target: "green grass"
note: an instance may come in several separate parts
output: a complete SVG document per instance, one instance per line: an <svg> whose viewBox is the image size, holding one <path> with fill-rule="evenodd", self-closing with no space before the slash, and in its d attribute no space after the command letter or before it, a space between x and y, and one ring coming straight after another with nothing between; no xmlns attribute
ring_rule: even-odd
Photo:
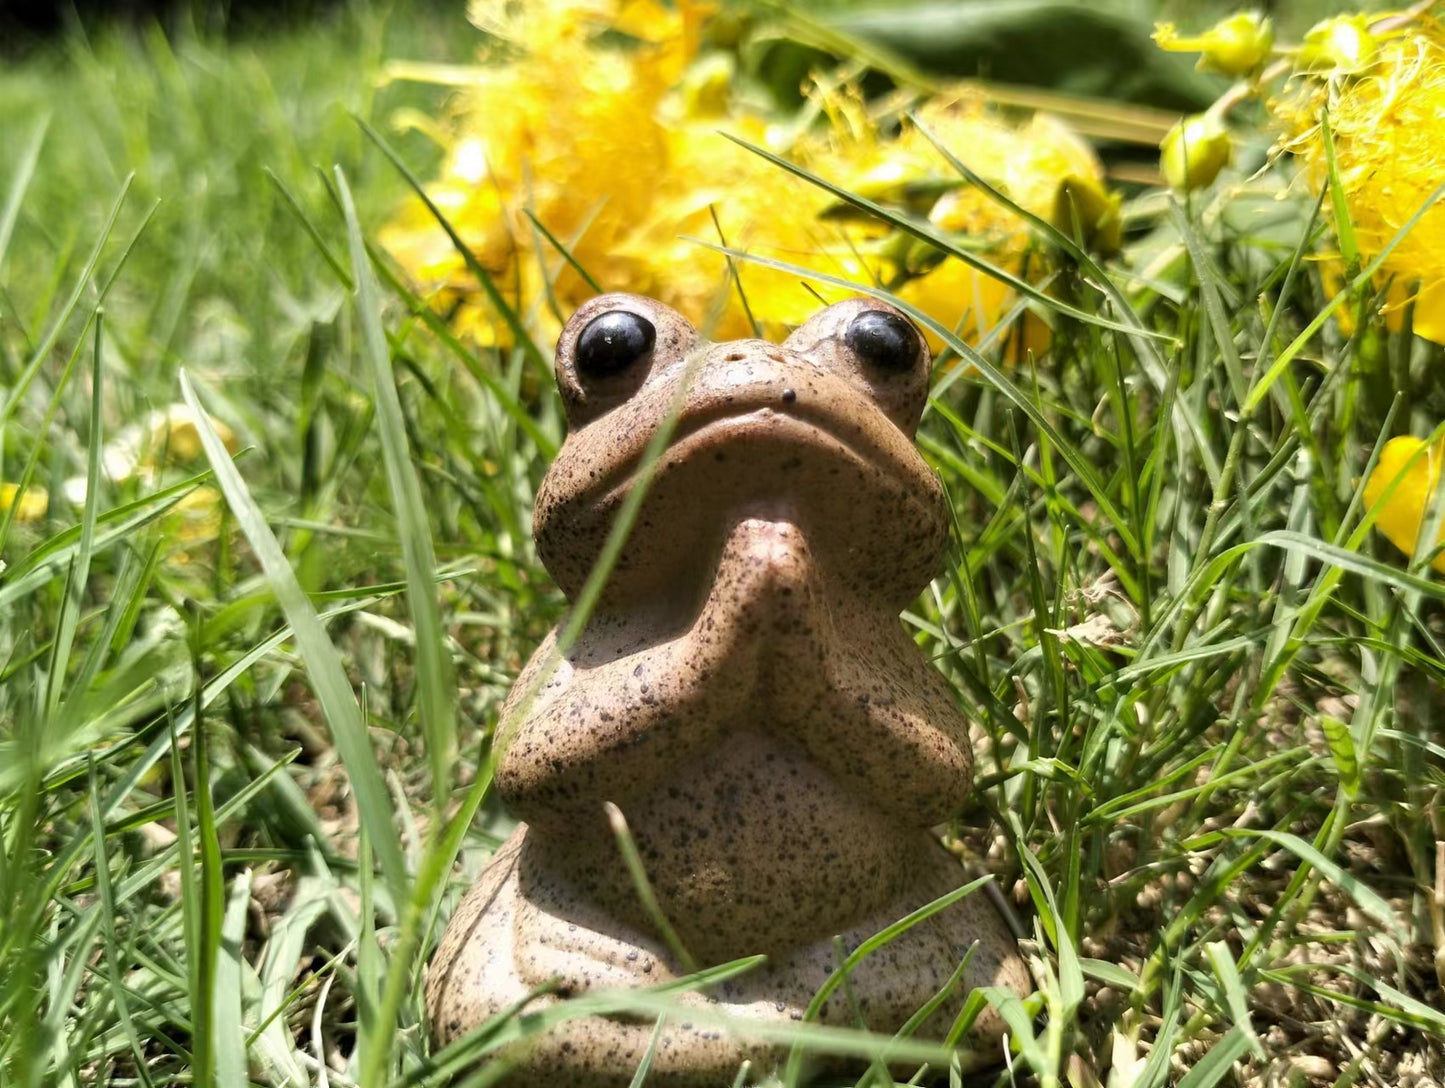
<svg viewBox="0 0 1445 1088"><path fill-rule="evenodd" d="M0 183L0 478L49 490L47 519L0 522L0 1084L304 1084L439 1085L530 1029L597 1010L668 1011L669 993L593 994L559 1003L535 1021L502 1018L446 1056L427 1053L421 975L450 907L511 823L487 793L491 729L513 677L564 607L531 550L530 503L564 430L539 347L481 354L458 342L367 242L435 150L387 124L397 109L436 104L413 88L374 84L385 56L465 57L457 13L357 5L320 24L230 44L183 30L105 31L0 71ZM979 728L979 793L948 834L958 853L989 868L1021 919L1041 990L1026 1004L992 993L1018 1036L1013 1070L954 1078L972 1084L1388 1084L1445 1079L1445 905L1435 900L1445 762L1441 583L1374 535L1358 489L1386 437L1440 425L1442 352L1400 333L1339 334L1310 260L1320 210L1300 193L1280 202L1270 174L1223 203L1206 196L1180 208L1145 193L1131 205L1138 275L1103 266L1039 223L1041 242L1069 255L1059 281L1027 303L1054 327L1050 351L1028 360L1002 332L984 352L951 342L975 368L941 367L919 443L950 492L957 526L950 566L905 616ZM187 399L232 427L245 448L235 459L209 430L203 456L171 463L152 479L107 480L100 447L151 409ZM809 1024L778 1031L784 1044L875 1059L886 1039ZM203 485L225 495L220 529L193 539L183 505ZM937 1043L908 1038L891 1052L941 1073L950 1057ZM83 506L65 497L74 478L88 479ZM704 969L690 986L748 966Z"/></svg>

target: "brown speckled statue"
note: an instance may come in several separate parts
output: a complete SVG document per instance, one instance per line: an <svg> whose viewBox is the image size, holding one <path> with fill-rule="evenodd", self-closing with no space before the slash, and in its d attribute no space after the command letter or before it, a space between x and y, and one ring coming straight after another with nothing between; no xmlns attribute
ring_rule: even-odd
<svg viewBox="0 0 1445 1088"><path fill-rule="evenodd" d="M709 345L682 316L647 298L610 294L585 303L562 332L555 368L571 431L540 490L533 527L541 559L570 599L583 587L659 427L676 424L613 572L577 644L558 662L551 635L519 678L501 718L496 790L524 821L458 907L429 970L426 999L434 1041L445 1045L552 979L563 994L655 984L686 973L649 923L602 806L615 802L634 835L658 903L686 950L704 966L765 952L765 965L683 1001L747 1019L796 1022L836 964L834 935L848 948L963 883L962 869L928 830L961 807L971 788L970 737L945 683L897 619L942 565L949 518L940 485L911 442L929 387L929 351L914 327L892 307L859 298L828 307L778 346L758 340ZM959 992L922 1027L921 1036L941 1037L972 987L1031 990L1008 929L982 893L966 897L869 956L850 976L851 998L870 1029L893 1033L944 985L973 942L979 943ZM654 1026L639 1019L575 1018L513 1052L516 1085L625 1086L647 1051ZM669 1018L647 1082L650 1086L729 1085L744 1058L762 1073L779 1060L776 1048ZM985 1011L967 1044L996 1059L1002 1021ZM841 989L823 1009L823 1023L856 1023Z"/></svg>

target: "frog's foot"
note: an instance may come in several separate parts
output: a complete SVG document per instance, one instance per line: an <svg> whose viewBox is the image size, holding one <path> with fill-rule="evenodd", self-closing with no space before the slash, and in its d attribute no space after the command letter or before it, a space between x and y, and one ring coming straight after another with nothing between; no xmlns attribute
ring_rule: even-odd
<svg viewBox="0 0 1445 1088"><path fill-rule="evenodd" d="M503 846L456 911L427 977L427 1004L434 1042L444 1046L550 983L557 995L537 997L527 1008L534 1012L581 993L651 987L686 973L657 941L613 920L585 901L562 904L552 889L537 897L521 877L520 857L526 833L524 826ZM919 1038L938 1038L946 1033L970 989L993 985L1022 994L1032 989L1007 928L990 903L979 892L928 918L864 959L822 1007L817 1019L824 1024L855 1026L860 1020L873 1031L891 1034L942 989L971 946L975 946L961 982L917 1032ZM836 965L835 942L830 936L776 957L756 969L699 992L672 995L679 1012L667 1019L654 1052L649 1083L670 1088L729 1083L744 1060L760 1075L784 1062L787 1049L748 1039L746 1030L730 1031L719 1020L797 1023ZM652 1044L653 1020L624 1013L570 1019L505 1051L502 1058L515 1064L516 1085L564 1084L601 1088L627 1085ZM906 895L839 936L845 951L851 951L876 932L957 885L958 866L939 849L936 863ZM964 1042L965 1064L987 1064L1001 1057L1002 1020L986 1009Z"/></svg>

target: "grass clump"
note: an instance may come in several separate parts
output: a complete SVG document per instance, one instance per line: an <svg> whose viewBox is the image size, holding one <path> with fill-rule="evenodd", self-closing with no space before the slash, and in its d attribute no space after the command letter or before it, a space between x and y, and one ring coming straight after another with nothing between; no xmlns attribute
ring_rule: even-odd
<svg viewBox="0 0 1445 1088"><path fill-rule="evenodd" d="M375 85L387 55L454 56L452 15L360 7L260 43L117 29L0 74L0 144L19 149L0 181L0 478L9 486L0 534L0 1077L13 1083L441 1084L503 1045L560 1018L625 1008L655 1018L670 1009L668 993L587 995L492 1024L451 1054L429 1054L421 1012L421 973L450 904L511 824L488 798L490 728L520 664L563 610L531 550L530 503L564 428L528 310L513 311L503 346L480 347L456 331L373 239L435 151L415 133L384 129L394 111L431 102L410 84ZM1408 559L1377 542L1363 487L1395 434L1439 435L1441 349L1409 328L1370 321L1383 247L1346 262L1344 296L1314 260L1351 214L1328 167L1323 197L1240 168L1187 197L1139 187L1121 207L1123 255L1104 262L1060 219L1029 210L946 152L935 164L1022 224L1047 282L1025 280L988 326L963 337L887 283L855 285L912 311L944 347L920 441L951 495L957 527L949 568L904 617L978 726L979 790L946 839L969 864L985 866L1019 919L1039 990L1029 1004L1000 1002L1016 1037L1011 1071L950 1075L947 1050L912 1040L894 1053L954 1082L1088 1085L1438 1083L1445 1072L1445 892L1442 888L1441 589L1429 563L1445 503L1427 495ZM827 202L987 273L990 260L917 213L778 160L770 168L827 190ZM803 1024L778 1039L805 1049L876 1056L885 1040ZM841 292L844 278L774 258L771 268ZM704 968L693 987L748 965ZM720 243L738 267L759 255ZM887 1083L876 1061L859 1083Z"/></svg>

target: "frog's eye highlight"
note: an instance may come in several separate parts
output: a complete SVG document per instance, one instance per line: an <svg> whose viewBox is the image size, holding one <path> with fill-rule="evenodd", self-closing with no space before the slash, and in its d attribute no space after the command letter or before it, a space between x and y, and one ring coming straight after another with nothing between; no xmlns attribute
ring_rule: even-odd
<svg viewBox="0 0 1445 1088"><path fill-rule="evenodd" d="M845 345L867 364L889 373L902 373L911 370L919 359L920 338L914 326L899 314L881 310L869 310L858 315L849 325L843 336Z"/></svg>
<svg viewBox="0 0 1445 1088"><path fill-rule="evenodd" d="M656 341L656 328L650 320L629 310L614 310L602 314L590 321L578 336L575 352L575 363L578 373L585 377L599 379L617 375L651 353Z"/></svg>

